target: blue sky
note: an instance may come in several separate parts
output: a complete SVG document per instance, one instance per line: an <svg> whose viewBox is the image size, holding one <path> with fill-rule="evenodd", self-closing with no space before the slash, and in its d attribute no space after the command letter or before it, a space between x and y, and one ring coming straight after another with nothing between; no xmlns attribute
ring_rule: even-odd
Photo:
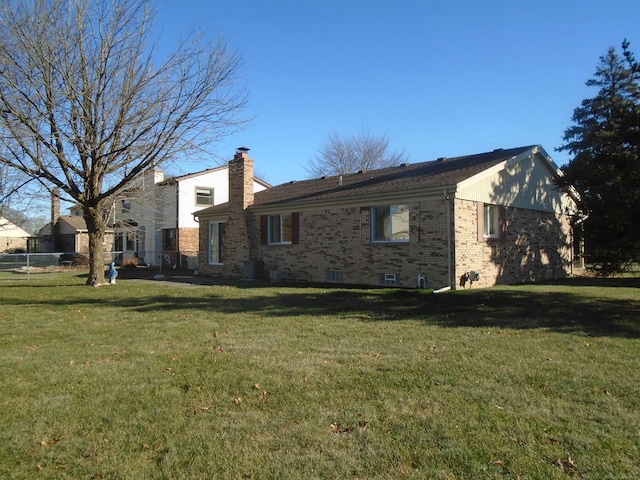
<svg viewBox="0 0 640 480"><path fill-rule="evenodd" d="M304 167L333 131L348 136L367 126L373 135L388 135L391 150L404 150L411 163L540 143L560 166L570 158L566 152L555 152L577 106L597 91L584 86L610 45L618 48L626 37L636 57L640 57L640 1L636 0L521 0L434 1L394 0L157 0L156 34L161 35L161 48L173 48L177 39L199 25L212 40L222 36L244 57L243 78L251 92L246 114L256 118L248 127L215 147L220 159L205 159L182 166L183 172L192 172L231 159L236 147L248 146L258 175L274 185L308 177Z"/></svg>

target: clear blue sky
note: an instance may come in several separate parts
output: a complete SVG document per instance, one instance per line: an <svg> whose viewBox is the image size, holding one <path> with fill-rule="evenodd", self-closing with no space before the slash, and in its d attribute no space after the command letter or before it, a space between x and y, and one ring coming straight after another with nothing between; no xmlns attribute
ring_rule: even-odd
<svg viewBox="0 0 640 480"><path fill-rule="evenodd" d="M367 125L373 135L388 135L391 150L405 150L411 163L540 143L560 166L569 159L568 154L555 152L577 106L597 91L584 85L609 47L619 47L626 37L637 59L640 55L640 0L478 0L472 1L350 0L157 0L156 32L162 36L161 47L172 48L174 41L197 24L214 40L223 34L232 48L240 52L244 60L243 75L251 94L246 115L257 117L247 128L216 147L222 161L231 159L237 146L249 146L257 174L274 185L307 177L304 165L314 156L332 131L349 136ZM187 172L215 165L221 159L206 159L202 163L182 166Z"/></svg>

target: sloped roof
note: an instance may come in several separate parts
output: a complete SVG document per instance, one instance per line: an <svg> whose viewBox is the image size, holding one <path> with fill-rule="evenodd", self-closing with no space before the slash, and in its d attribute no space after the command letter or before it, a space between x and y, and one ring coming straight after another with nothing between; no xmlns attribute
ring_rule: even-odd
<svg viewBox="0 0 640 480"><path fill-rule="evenodd" d="M0 237L15 237L17 238L30 237L31 235L23 229L14 224L4 217L0 217Z"/></svg>
<svg viewBox="0 0 640 480"><path fill-rule="evenodd" d="M68 216L59 216L59 220L65 222L77 231L86 231L87 227L86 222L82 216Z"/></svg>
<svg viewBox="0 0 640 480"><path fill-rule="evenodd" d="M228 169L228 165L223 165L216 167L207 169L200 171L182 175L169 177L158 183L158 185L174 185L182 181L194 178L211 173L223 170ZM272 186L269 183L255 176L254 180L268 188Z"/></svg>
<svg viewBox="0 0 640 480"><path fill-rule="evenodd" d="M336 201L344 199L422 190L451 187L470 177L534 148L535 145L510 149L500 149L484 153L412 164L404 164L399 166L353 174L342 175L341 184L339 176L324 177L319 179L289 182L255 193L253 207L313 202ZM228 202L199 211L197 216L224 211L228 208Z"/></svg>

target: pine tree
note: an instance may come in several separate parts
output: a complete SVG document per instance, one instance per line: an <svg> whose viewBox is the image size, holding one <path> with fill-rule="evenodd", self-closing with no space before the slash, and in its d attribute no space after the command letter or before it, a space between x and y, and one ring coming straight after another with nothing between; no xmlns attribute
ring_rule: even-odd
<svg viewBox="0 0 640 480"><path fill-rule="evenodd" d="M573 125L566 130L563 139L565 143L557 150L570 152L574 157L563 169L564 176L558 180L561 186L573 186L580 195L578 207L583 216L586 259L588 266L599 275L606 276L621 272L640 259L640 224L637 217L640 212L640 68L629 48L629 43L625 40L622 44L623 55L619 56L613 47L601 58L594 77L586 82L587 86L599 88L596 97L583 100L580 107L576 108L572 117Z"/></svg>

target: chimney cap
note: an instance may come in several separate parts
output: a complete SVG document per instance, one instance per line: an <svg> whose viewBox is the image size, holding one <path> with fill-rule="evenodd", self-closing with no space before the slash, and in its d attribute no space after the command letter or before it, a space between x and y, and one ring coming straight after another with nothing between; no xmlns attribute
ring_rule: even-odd
<svg viewBox="0 0 640 480"><path fill-rule="evenodd" d="M237 153L247 153L250 149L250 148L242 146L236 149Z"/></svg>

